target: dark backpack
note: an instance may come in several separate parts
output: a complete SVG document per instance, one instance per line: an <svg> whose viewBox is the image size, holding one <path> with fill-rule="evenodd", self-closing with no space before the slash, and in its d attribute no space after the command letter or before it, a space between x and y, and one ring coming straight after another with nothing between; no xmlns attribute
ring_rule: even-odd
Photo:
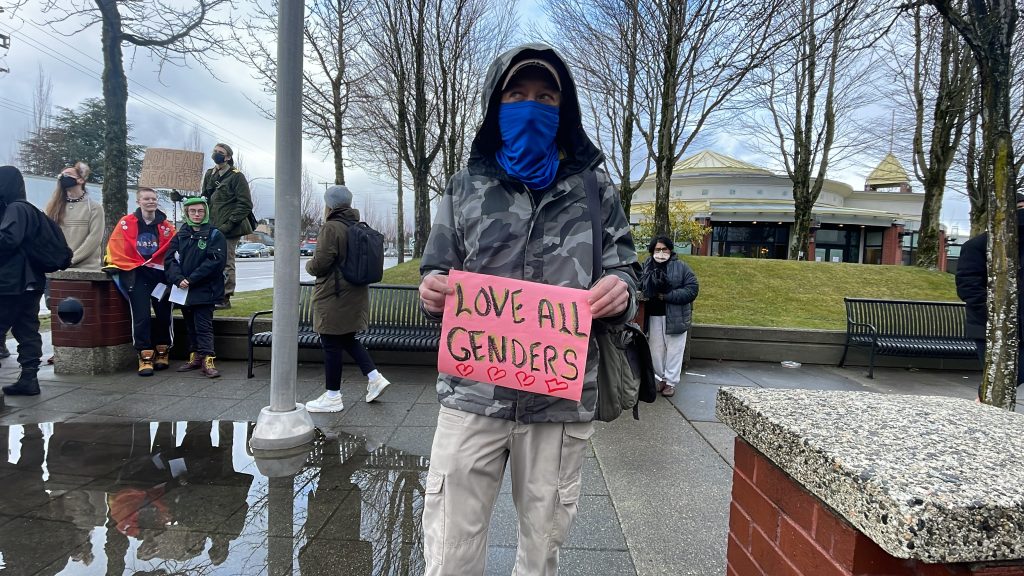
<svg viewBox="0 0 1024 576"><path fill-rule="evenodd" d="M623 411L632 410L634 419L639 420L639 401L652 403L658 398L652 360L648 340L642 329L634 323L630 322L620 326L609 325L600 320L594 320L592 329L599 351L599 358L597 378L598 394L595 419L607 422L615 420ZM584 185L590 210L593 238L593 280L595 284L602 274L603 233L601 222L601 204L596 176L593 170L584 172Z"/></svg>
<svg viewBox="0 0 1024 576"><path fill-rule="evenodd" d="M71 265L73 254L60 227L52 219L26 200L17 200L32 208L31 212L36 221L35 234L24 243L22 250L33 269L39 272L48 273L66 269Z"/></svg>
<svg viewBox="0 0 1024 576"><path fill-rule="evenodd" d="M384 249L384 236L364 222L358 222L338 217L331 219L347 223L347 247L344 261L340 267L340 272L347 282L353 285L366 285L380 282L383 277Z"/></svg>

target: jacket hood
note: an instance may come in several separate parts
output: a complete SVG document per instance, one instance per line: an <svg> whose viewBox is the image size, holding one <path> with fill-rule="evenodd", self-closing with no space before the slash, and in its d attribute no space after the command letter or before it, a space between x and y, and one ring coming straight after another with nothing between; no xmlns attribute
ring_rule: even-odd
<svg viewBox="0 0 1024 576"><path fill-rule="evenodd" d="M166 220L166 214L161 211L162 210L156 209L153 225L158 225ZM142 213L141 208L137 208L134 213L134 215L140 223L144 222L143 214Z"/></svg>
<svg viewBox="0 0 1024 576"><path fill-rule="evenodd" d="M0 204L6 205L16 200L23 200L27 198L24 179L20 171L15 166L2 166L0 169Z"/></svg>
<svg viewBox="0 0 1024 576"><path fill-rule="evenodd" d="M358 209L348 206L342 206L330 210L327 217L327 220L338 219L359 221L360 217Z"/></svg>
<svg viewBox="0 0 1024 576"><path fill-rule="evenodd" d="M598 165L604 160L604 156L584 132L576 84L564 60L552 47L539 43L531 43L514 48L498 56L489 67L481 94L482 115L483 120L474 138L469 159L470 173L494 177L504 180L511 180L504 169L496 162L495 154L502 144L498 122L501 86L511 67L524 59L539 58L551 64L558 72L561 83L561 104L559 108L559 125L556 140L562 156L555 181Z"/></svg>

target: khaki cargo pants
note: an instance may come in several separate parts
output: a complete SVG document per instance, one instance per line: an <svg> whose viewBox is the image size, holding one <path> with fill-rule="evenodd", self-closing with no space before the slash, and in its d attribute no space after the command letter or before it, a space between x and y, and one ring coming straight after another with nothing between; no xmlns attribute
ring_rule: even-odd
<svg viewBox="0 0 1024 576"><path fill-rule="evenodd" d="M524 424L441 407L433 443L427 480L423 517L426 576L452 575L473 576L484 574L490 521L507 463L510 467L513 497L518 516L518 548L513 576L552 576L557 574L559 551L575 518L580 491L582 462L593 427L592 423L556 423Z"/></svg>

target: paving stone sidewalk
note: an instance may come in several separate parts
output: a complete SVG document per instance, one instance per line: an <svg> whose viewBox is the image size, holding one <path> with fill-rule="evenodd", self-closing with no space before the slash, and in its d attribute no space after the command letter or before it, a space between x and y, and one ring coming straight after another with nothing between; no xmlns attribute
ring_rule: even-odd
<svg viewBox="0 0 1024 576"><path fill-rule="evenodd" d="M584 479L578 520L563 551L561 574L612 575L724 574L734 434L714 417L714 398L719 386L756 386L952 396L973 399L980 373L876 368L876 379L866 379L861 368L842 369L807 365L793 370L769 363L718 362L698 360L688 366L684 383L674 398L642 406L640 422L624 417L611 424L599 424L584 464ZM246 379L243 362L219 362L223 377L210 381L195 373L177 374L171 369L143 379L132 373L98 377L56 376L50 366L40 370L41 396L7 398L7 408L0 412L0 426L55 422L110 424L114 423L230 420L241 422L252 420L269 399L269 368L257 368L258 378ZM367 405L362 399L366 382L347 377L343 384L346 408L342 413L313 415L316 425L327 432L362 437L368 450L382 445L412 456L428 457L437 417L437 400L432 386L436 375L429 367L382 366L382 370L394 384L376 403ZM498 499L490 536L488 574L509 574L514 563L516 535L515 512L507 480ZM299 365L296 388L298 401L314 398L322 391L322 365ZM13 357L0 364L0 383L14 382L18 372ZM333 573L342 563L319 571L308 565L301 574Z"/></svg>

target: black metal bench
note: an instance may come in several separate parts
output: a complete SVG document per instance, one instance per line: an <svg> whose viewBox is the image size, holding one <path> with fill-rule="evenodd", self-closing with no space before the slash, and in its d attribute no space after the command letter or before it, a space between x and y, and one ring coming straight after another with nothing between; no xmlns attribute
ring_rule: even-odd
<svg viewBox="0 0 1024 576"><path fill-rule="evenodd" d="M838 366L843 367L850 347L870 347L868 378L872 378L875 355L953 358L976 358L976 345L974 340L964 336L965 306L962 302L905 301L856 298L845 298L847 318L847 335L843 355Z"/></svg>
<svg viewBox="0 0 1024 576"><path fill-rule="evenodd" d="M428 352L437 350L440 338L440 324L427 319L420 310L419 295L417 286L376 284L369 286L369 323L366 331L358 333L356 337L368 350L407 352ZM313 283L303 281L300 285L299 302L299 320L297 338L299 348L321 348L319 335L313 330ZM273 342L273 333L269 331L254 333L254 323L259 316L272 314L272 309L253 313L248 322L248 377L253 378L253 352L255 347L271 347Z"/></svg>

